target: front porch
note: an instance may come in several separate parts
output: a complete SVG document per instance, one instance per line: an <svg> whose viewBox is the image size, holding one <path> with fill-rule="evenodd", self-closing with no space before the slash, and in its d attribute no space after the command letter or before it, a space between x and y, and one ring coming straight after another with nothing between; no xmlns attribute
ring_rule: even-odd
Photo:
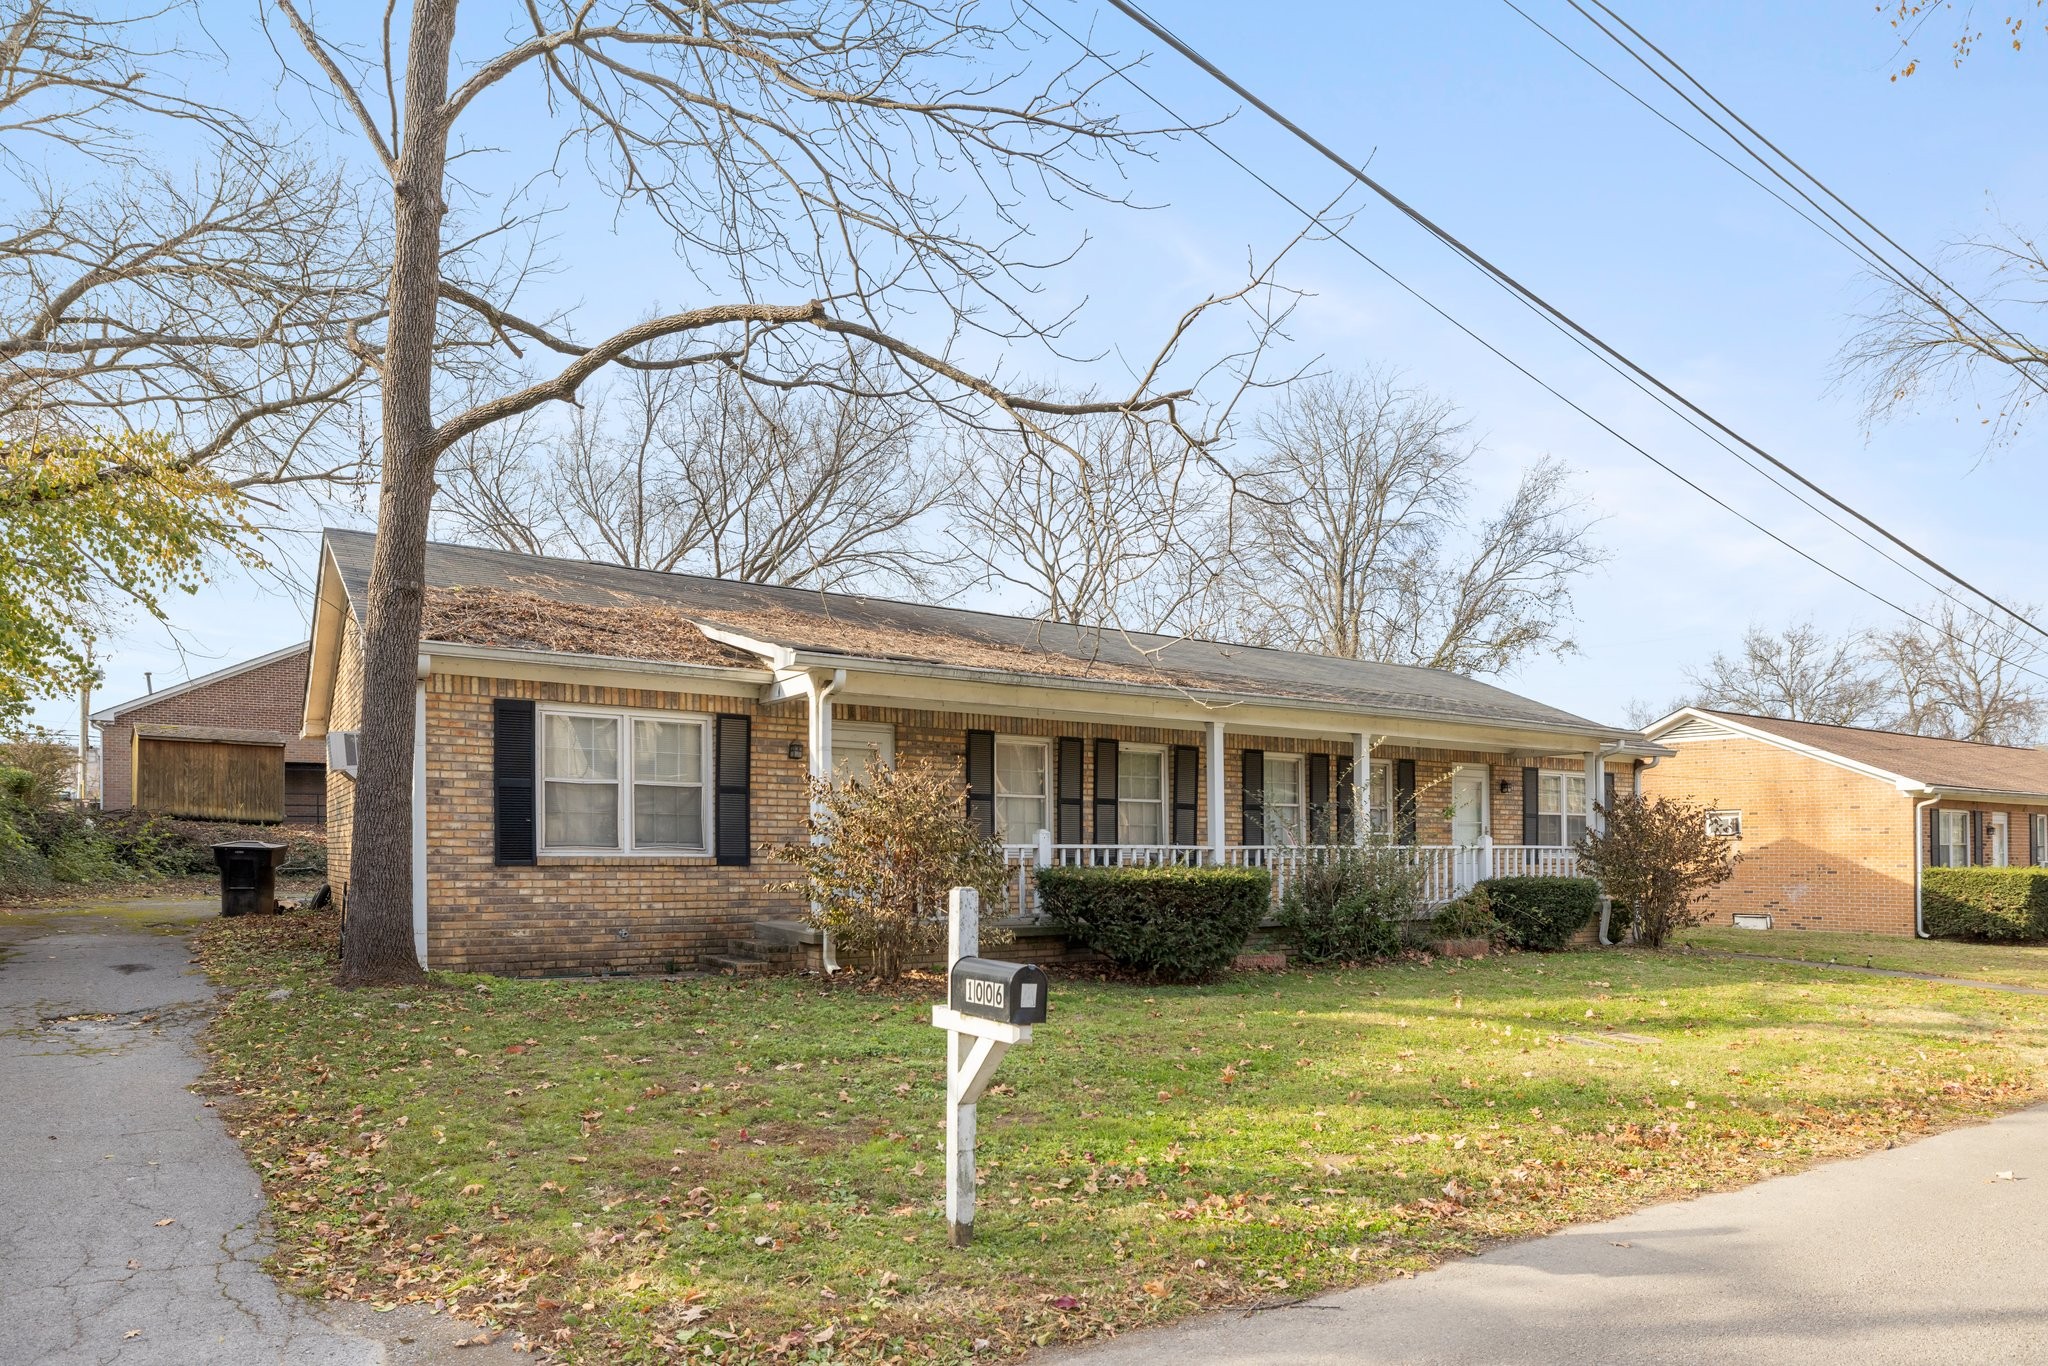
<svg viewBox="0 0 2048 1366"><path fill-rule="evenodd" d="M1023 845L1006 844L1005 916L1029 924L1040 919L1035 872L1044 867L1220 866L1265 868L1272 872L1274 906L1285 896L1290 875L1305 864L1346 851L1352 845L1227 845L1221 849L1192 845L1058 844L1043 830L1037 843ZM1572 846L1500 844L1484 839L1474 845L1398 844L1384 847L1421 871L1423 902L1432 907L1443 905L1485 880L1501 877L1578 877L1580 857Z"/></svg>

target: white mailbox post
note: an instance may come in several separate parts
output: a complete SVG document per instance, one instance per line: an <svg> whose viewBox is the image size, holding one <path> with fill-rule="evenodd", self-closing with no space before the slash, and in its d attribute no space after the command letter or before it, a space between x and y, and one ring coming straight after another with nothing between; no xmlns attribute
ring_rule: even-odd
<svg viewBox="0 0 2048 1366"><path fill-rule="evenodd" d="M967 1247L972 1239L975 1204L975 1152L977 1104L1009 1046L1031 1040L1033 1023L1045 1019L1047 981L1044 972L1035 966L980 959L978 894L971 888L953 888L949 896L948 1002L933 1007L932 1024L947 1031L947 1146L946 1161L948 1242L955 1247Z"/></svg>

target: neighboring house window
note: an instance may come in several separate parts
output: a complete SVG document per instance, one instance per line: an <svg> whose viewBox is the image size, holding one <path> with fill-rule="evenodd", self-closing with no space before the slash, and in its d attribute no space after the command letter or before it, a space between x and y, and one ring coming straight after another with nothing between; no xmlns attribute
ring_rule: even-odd
<svg viewBox="0 0 2048 1366"><path fill-rule="evenodd" d="M1933 814L1936 823L1934 837L1934 866L1953 867L1969 866L1970 861L1969 812L1954 810L1936 810Z"/></svg>
<svg viewBox="0 0 2048 1366"><path fill-rule="evenodd" d="M1706 820L1708 834L1715 837L1737 840L1742 839L1742 814L1740 810L1717 810L1708 812Z"/></svg>
<svg viewBox="0 0 2048 1366"><path fill-rule="evenodd" d="M1304 842L1303 771L1301 756L1266 754L1264 762L1264 813L1266 844L1298 846Z"/></svg>
<svg viewBox="0 0 2048 1366"><path fill-rule="evenodd" d="M1545 772L1539 774L1538 803L1538 844L1545 846L1572 845L1586 835L1586 783L1583 773Z"/></svg>
<svg viewBox="0 0 2048 1366"><path fill-rule="evenodd" d="M2048 859L2044 859L2044 854L2048 854L2048 814L2037 813L2031 815L2029 821L2029 862L2035 866L2048 866Z"/></svg>
<svg viewBox="0 0 2048 1366"><path fill-rule="evenodd" d="M699 718L613 713L544 711L542 767L543 799L542 843L547 849L647 851L669 853L703 853L709 848L705 796L709 751L705 722Z"/></svg>
<svg viewBox="0 0 2048 1366"><path fill-rule="evenodd" d="M1048 805L1048 746L1042 742L998 738L995 747L995 798L997 838L1005 844L1029 844L1036 841L1039 830L1050 828Z"/></svg>
<svg viewBox="0 0 2048 1366"><path fill-rule="evenodd" d="M1161 845L1166 843L1166 813L1165 752L1160 748L1126 748L1119 749L1117 770L1118 790L1118 842L1125 845Z"/></svg>

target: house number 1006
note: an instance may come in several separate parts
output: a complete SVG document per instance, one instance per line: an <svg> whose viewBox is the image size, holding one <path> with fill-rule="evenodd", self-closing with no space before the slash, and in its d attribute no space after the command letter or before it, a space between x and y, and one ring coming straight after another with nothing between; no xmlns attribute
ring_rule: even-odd
<svg viewBox="0 0 2048 1366"><path fill-rule="evenodd" d="M1005 1006L1006 987L1004 983L983 980L969 979L962 983L963 995L966 1003L1000 1009Z"/></svg>

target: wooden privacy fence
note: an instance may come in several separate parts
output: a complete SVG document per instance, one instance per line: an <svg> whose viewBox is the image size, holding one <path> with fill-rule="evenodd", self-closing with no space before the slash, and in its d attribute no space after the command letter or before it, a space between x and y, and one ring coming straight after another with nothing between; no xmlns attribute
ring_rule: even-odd
<svg viewBox="0 0 2048 1366"><path fill-rule="evenodd" d="M134 805L141 809L166 815L237 822L276 822L285 817L285 780L282 742L263 743L137 734L134 755Z"/></svg>

